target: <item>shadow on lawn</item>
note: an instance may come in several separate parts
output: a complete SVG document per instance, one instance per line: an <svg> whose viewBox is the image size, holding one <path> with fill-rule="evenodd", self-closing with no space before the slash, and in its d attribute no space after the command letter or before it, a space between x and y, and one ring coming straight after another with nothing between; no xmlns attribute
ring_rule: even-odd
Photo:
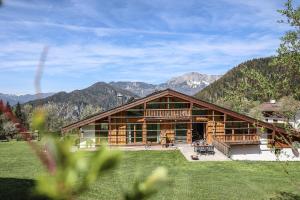
<svg viewBox="0 0 300 200"><path fill-rule="evenodd" d="M272 200L300 200L300 196L292 193L286 192L282 192L278 193L275 197L269 199Z"/></svg>
<svg viewBox="0 0 300 200"><path fill-rule="evenodd" d="M34 196L32 192L35 185L35 184L34 180L28 179L8 178L0 178L0 199L3 200L10 200L14 199L19 200L30 200L28 199L37 200L45 200L45 198L38 197Z"/></svg>

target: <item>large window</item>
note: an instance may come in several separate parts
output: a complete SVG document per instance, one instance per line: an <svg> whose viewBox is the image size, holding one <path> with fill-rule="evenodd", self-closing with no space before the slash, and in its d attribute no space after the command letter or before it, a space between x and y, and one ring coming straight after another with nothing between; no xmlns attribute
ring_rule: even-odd
<svg viewBox="0 0 300 200"><path fill-rule="evenodd" d="M188 109L190 107L190 103L180 99L176 98L165 97L163 98L158 99L154 101L152 101L147 103L147 109Z"/></svg>
<svg viewBox="0 0 300 200"><path fill-rule="evenodd" d="M186 141L187 133L187 124L176 124L175 127L175 140L179 141L179 140L183 142Z"/></svg>
<svg viewBox="0 0 300 200"><path fill-rule="evenodd" d="M159 142L160 138L159 139L160 135L160 128L159 124L147 124L147 141L152 142Z"/></svg>
<svg viewBox="0 0 300 200"><path fill-rule="evenodd" d="M100 123L95 126L96 128L96 134L95 132L96 140L96 145L99 145L103 143L107 143L108 141L108 123Z"/></svg>
<svg viewBox="0 0 300 200"><path fill-rule="evenodd" d="M128 144L136 142L137 143L141 143L142 141L142 124L127 124L127 142Z"/></svg>

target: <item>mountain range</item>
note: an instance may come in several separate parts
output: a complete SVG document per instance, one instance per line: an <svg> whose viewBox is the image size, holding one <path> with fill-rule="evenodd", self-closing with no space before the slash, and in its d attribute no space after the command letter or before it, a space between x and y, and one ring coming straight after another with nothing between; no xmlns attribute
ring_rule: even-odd
<svg viewBox="0 0 300 200"><path fill-rule="evenodd" d="M0 93L0 99L1 99L5 102L9 102L12 106L17 104L18 102L22 104L27 102L30 101L35 100L37 97L37 95L30 94L20 95L10 94L6 94ZM55 93L40 93L38 97L45 98L54 94Z"/></svg>
<svg viewBox="0 0 300 200"><path fill-rule="evenodd" d="M132 98L138 98L138 96L129 91L120 88L114 87L104 82L98 82L87 88L80 90L75 90L69 93L65 92L60 92L53 95L45 98L27 102L29 104L34 106L39 105L43 105L48 103L53 102L57 104L63 104L67 103L75 107L78 106L84 106L88 105L99 106L101 109L106 110L116 106L116 105L121 104L126 102Z"/></svg>
<svg viewBox="0 0 300 200"><path fill-rule="evenodd" d="M23 104L23 110L31 114L36 106L41 106L47 111L48 119L47 121L49 130L56 131L63 125L79 120L85 117L100 111L104 111L125 103L147 95L157 90L161 90L169 87L178 91L189 94L195 93L212 82L219 78L219 76L204 75L197 73L189 73L171 79L165 83L156 85L142 82L112 82L108 83L102 82L98 82L87 88L70 92L59 92L45 98L30 101Z"/></svg>
<svg viewBox="0 0 300 200"><path fill-rule="evenodd" d="M35 101L38 102L49 102L47 101L61 102L67 99L73 99L80 102L84 104L92 103L93 106L95 102L98 105L104 106L105 109L109 108L117 102L111 101L106 102L102 97L102 95L106 95L110 96L110 101L113 97L110 95L114 95L119 92L120 94L124 95L125 101L128 96L136 97L143 97L155 91L170 88L189 95L192 95L204 88L213 82L221 77L220 75L210 75L202 74L195 72L190 72L177 77L172 78L166 82L161 84L151 84L143 82L138 82L122 81L106 83L102 82L99 82L88 88L81 90L75 90L69 93L65 92L51 93L42 93L41 97L47 99ZM25 95L0 94L0 98L6 102L8 101L11 105L15 105L19 101L21 104L33 101L36 99L36 95L27 94ZM89 94L91 88L95 91L100 92L99 94L93 93ZM86 97L82 102L82 93ZM110 87L111 93L109 94L103 91L109 91ZM132 93L126 93L126 91L130 92ZM74 98L79 97L81 98L74 99ZM89 101L88 98L92 98Z"/></svg>
<svg viewBox="0 0 300 200"><path fill-rule="evenodd" d="M181 92L188 95L193 95L195 94L210 84L217 80L222 76L220 75L212 75L202 74L195 72L192 72L184 74L183 75L172 78L166 82L161 84L152 84L141 82L126 82L122 81L118 82L110 82L109 84L116 87L122 88L122 89L130 91L135 94L141 97L143 97L157 90L162 90L168 88Z"/></svg>

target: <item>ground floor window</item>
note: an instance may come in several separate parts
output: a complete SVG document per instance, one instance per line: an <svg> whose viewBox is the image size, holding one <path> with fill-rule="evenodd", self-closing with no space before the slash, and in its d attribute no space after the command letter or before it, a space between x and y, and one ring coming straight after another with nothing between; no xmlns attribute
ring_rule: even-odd
<svg viewBox="0 0 300 200"><path fill-rule="evenodd" d="M104 143L108 143L108 136L109 132L108 127L108 123L100 123L95 126L95 139L96 145L99 145Z"/></svg>
<svg viewBox="0 0 300 200"><path fill-rule="evenodd" d="M180 141L185 142L187 138L187 124L185 123L183 124L176 124L175 127L175 141Z"/></svg>
<svg viewBox="0 0 300 200"><path fill-rule="evenodd" d="M160 125L158 124L147 124L147 141L150 142L159 142L160 138Z"/></svg>
<svg viewBox="0 0 300 200"><path fill-rule="evenodd" d="M142 124L127 124L127 142L128 144L133 143L141 143L142 141Z"/></svg>

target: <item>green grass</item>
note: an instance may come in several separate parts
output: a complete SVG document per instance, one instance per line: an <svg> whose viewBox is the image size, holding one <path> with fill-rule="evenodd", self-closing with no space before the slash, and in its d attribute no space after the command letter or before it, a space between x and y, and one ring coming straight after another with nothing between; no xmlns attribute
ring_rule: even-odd
<svg viewBox="0 0 300 200"><path fill-rule="evenodd" d="M136 178L141 176L144 177L158 166L164 166L168 168L169 172L169 182L159 193L151 198L169 200L178 199L178 200L193 199L269 199L280 194L288 199L300 199L300 186L296 184L300 182L300 163L289 163L287 168L290 175L284 172L283 163L271 162L203 162L192 163L187 162L179 152L175 151L141 151L139 152L124 152L123 159L119 167L103 177L93 185L89 191L81 195L79 199L101 199L105 200L116 199L121 199L121 194L123 190L128 190ZM29 193L34 185L34 178L43 172L44 168L32 152L26 143L22 142L11 142L7 143L0 143L0 199L30 199Z"/></svg>

